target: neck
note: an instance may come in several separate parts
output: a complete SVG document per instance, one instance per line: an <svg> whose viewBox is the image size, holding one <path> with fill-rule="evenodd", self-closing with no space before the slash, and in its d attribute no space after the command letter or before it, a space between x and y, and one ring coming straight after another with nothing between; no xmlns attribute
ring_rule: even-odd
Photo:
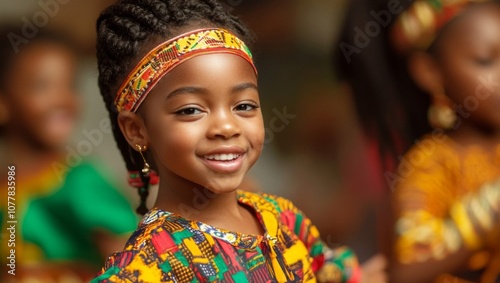
<svg viewBox="0 0 500 283"><path fill-rule="evenodd" d="M5 145L5 149L6 161L10 164L16 165L18 167L23 167L23 171L29 172L30 171L35 171L44 168L53 161L57 160L61 155L61 149L52 149L40 146L17 134L11 134L7 132L4 139Z"/></svg>
<svg viewBox="0 0 500 283"><path fill-rule="evenodd" d="M167 178L160 176L160 182L157 199L154 205L160 209L178 214L188 219L202 222L219 227L223 226L227 219L232 218L241 218L241 208L237 201L236 194L236 190L228 193L217 194L197 184L184 180L171 180L174 178Z"/></svg>
<svg viewBox="0 0 500 283"><path fill-rule="evenodd" d="M494 148L500 144L500 128L487 127L479 125L475 123L464 120L462 124L455 130L450 132L449 135L451 137L460 144L467 146L470 145L479 145L485 148Z"/></svg>

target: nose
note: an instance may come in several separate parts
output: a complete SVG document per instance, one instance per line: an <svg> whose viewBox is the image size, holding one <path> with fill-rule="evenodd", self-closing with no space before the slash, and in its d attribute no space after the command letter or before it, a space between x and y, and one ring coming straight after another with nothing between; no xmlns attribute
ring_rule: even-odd
<svg viewBox="0 0 500 283"><path fill-rule="evenodd" d="M241 134L241 130L238 119L234 113L229 109L220 109L210 114L210 124L207 133L208 138L213 139L219 138L228 139L239 136Z"/></svg>
<svg viewBox="0 0 500 283"><path fill-rule="evenodd" d="M55 89L52 95L52 100L53 106L57 107L66 108L71 108L76 107L74 106L78 104L78 97L76 93L73 89L65 88Z"/></svg>

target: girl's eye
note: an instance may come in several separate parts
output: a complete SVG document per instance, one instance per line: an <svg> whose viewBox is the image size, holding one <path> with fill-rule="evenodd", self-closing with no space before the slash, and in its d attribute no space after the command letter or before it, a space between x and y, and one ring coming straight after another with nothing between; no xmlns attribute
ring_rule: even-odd
<svg viewBox="0 0 500 283"><path fill-rule="evenodd" d="M489 58L476 58L475 60L476 64L480 65L481 66L489 66L493 64L494 60L493 60Z"/></svg>
<svg viewBox="0 0 500 283"><path fill-rule="evenodd" d="M201 109L200 111L199 109L192 107L188 108L185 108L180 110L176 112L174 112L178 115L185 116L192 115L196 115L201 113Z"/></svg>
<svg viewBox="0 0 500 283"><path fill-rule="evenodd" d="M238 111L251 111L260 107L257 105L245 103L244 104L240 104L236 106L235 110Z"/></svg>

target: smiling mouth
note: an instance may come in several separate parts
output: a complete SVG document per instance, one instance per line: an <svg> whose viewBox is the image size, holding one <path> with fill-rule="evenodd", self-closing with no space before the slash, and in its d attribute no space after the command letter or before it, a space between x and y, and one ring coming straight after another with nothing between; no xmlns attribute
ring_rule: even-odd
<svg viewBox="0 0 500 283"><path fill-rule="evenodd" d="M231 161L236 159L240 157L242 155L240 154L234 153L231 153L227 154L219 154L205 155L204 158L208 160L219 161Z"/></svg>

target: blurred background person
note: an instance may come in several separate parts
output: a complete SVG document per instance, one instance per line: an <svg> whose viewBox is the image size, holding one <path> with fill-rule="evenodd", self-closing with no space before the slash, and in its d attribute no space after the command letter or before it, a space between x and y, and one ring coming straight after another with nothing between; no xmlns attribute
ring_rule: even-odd
<svg viewBox="0 0 500 283"><path fill-rule="evenodd" d="M344 34L337 48L337 66L355 99L361 121L367 135L379 148L379 171L387 183L387 187L394 191L395 222L393 243L394 261L392 272L393 282L497 282L500 273L498 236L499 224L499 187L487 185L500 177L500 90L496 82L500 76L500 6L498 1L413 1L399 5L397 1L356 1L349 15L353 24Z"/></svg>
<svg viewBox="0 0 500 283"><path fill-rule="evenodd" d="M16 45L12 35L23 28L19 26L8 27L4 24L0 36L0 116L1 196L0 216L2 227L1 267L6 268L6 261L11 249L15 250L15 277L2 271L2 282L61 282L87 282L95 274L107 255L122 248L126 239L136 226L137 218L128 201L105 176L106 168L98 165L98 161L84 157L83 143L68 145L80 113L80 98L76 91L77 52L71 42L62 35L44 30L39 31L27 41ZM12 220L7 210L7 167L15 165L15 194L11 200L15 208L16 231L15 246L7 246L7 220ZM105 127L100 125L99 131L106 131ZM86 146L93 144L87 141Z"/></svg>

